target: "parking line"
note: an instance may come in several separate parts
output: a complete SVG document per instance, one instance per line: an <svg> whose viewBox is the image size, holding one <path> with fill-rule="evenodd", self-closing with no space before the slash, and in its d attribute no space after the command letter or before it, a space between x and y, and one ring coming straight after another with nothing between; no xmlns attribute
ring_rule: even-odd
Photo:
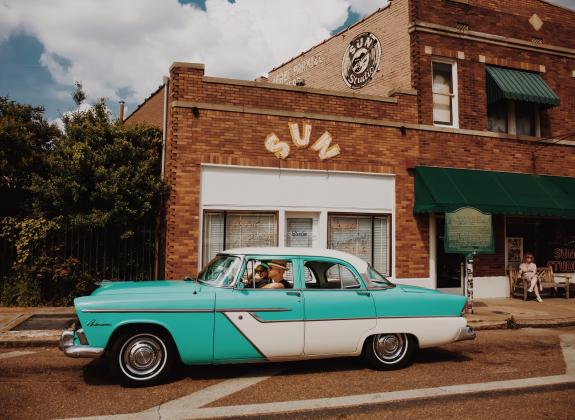
<svg viewBox="0 0 575 420"><path fill-rule="evenodd" d="M36 351L13 351L5 353L0 353L0 360L5 359L22 356L36 353Z"/></svg>
<svg viewBox="0 0 575 420"><path fill-rule="evenodd" d="M325 409L342 408L391 402L399 402L425 398L438 398L469 394L479 394L489 392L528 388L533 389L538 387L569 384L575 384L575 334L560 334L561 346L566 366L566 374L551 376L438 387L328 398L218 407L200 408L212 402L269 378L271 376L238 378L214 385L203 390L142 412L118 416L98 417L92 417L88 419L113 419L117 420L140 419L195 419L221 417L253 416Z"/></svg>

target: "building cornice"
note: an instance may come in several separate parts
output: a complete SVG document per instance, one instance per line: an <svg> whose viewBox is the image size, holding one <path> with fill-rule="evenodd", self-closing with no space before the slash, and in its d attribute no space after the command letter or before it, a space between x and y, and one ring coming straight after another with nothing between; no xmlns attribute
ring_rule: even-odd
<svg viewBox="0 0 575 420"><path fill-rule="evenodd" d="M528 41L486 33L473 31L462 31L456 28L420 21L410 22L408 29L409 33L418 32L427 33L446 36L459 39L475 41L489 44L530 51L548 54L575 59L575 49L568 48L547 44L534 44Z"/></svg>
<svg viewBox="0 0 575 420"><path fill-rule="evenodd" d="M301 118L312 120L340 122L345 123L415 130L420 131L445 133L461 135L529 142L543 145L544 144L568 146L575 146L575 141L568 140L548 139L543 139L536 137L511 135L503 133L498 133L486 131L449 128L418 124L412 124L387 120L360 118L347 117L335 115L288 111L282 110L220 104L180 101L175 101L170 104L174 108L186 108L190 109L195 108L199 110L239 113L282 117Z"/></svg>
<svg viewBox="0 0 575 420"><path fill-rule="evenodd" d="M398 103L397 98L355 93L349 93L323 89L314 88L302 86L294 86L268 82L239 80L233 79L203 76L204 83L221 84L255 87L260 88L294 92L315 94L338 97L351 98L380 102L393 103ZM403 93L399 91L395 93Z"/></svg>

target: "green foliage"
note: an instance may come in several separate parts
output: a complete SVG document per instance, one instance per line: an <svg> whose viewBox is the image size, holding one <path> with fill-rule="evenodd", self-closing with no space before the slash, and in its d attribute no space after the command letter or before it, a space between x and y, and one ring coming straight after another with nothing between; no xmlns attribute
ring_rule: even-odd
<svg viewBox="0 0 575 420"><path fill-rule="evenodd" d="M60 229L59 220L47 220L43 218L27 218L20 220L8 217L3 219L0 223L0 237L5 239L16 248L16 256L8 276L4 280L0 294L1 302L6 305L37 305L41 304L64 305L70 304L74 296L90 291L94 287L95 281L93 277L82 269L80 261L72 257L63 258L56 248L49 252L44 245L48 236Z"/></svg>
<svg viewBox="0 0 575 420"><path fill-rule="evenodd" d="M32 174L46 175L47 168L46 153L52 146L53 141L60 133L56 126L46 121L43 116L43 108L19 104L4 97L0 96L0 197L0 216L15 216L28 214L31 206L30 188L32 180Z"/></svg>
<svg viewBox="0 0 575 420"><path fill-rule="evenodd" d="M124 125L111 117L104 98L85 111L79 111L62 116L63 132L43 118L43 108L20 104L0 96L0 218L0 240L6 241L17 251L7 276L0 280L0 298L3 303L12 305L69 304L74 296L86 293L94 287L96 273L87 273L81 261L63 254L61 243L49 250L44 246L47 238L66 224L73 228L112 228L121 232L120 241L130 238L136 225L153 223L160 214L163 200L170 190L160 177L161 147L161 130L145 125ZM79 104L86 99L82 85L78 82L72 98Z"/></svg>
<svg viewBox="0 0 575 420"><path fill-rule="evenodd" d="M89 110L70 114L64 117L64 135L56 140L53 151L48 155L49 176L35 176L32 185L32 190L38 198L35 202L35 212L49 218L65 215L75 226L120 226L129 231L135 222L151 221L155 218L168 189L165 183L159 178L161 153L161 132L154 127L139 125L125 125L113 120L102 99Z"/></svg>

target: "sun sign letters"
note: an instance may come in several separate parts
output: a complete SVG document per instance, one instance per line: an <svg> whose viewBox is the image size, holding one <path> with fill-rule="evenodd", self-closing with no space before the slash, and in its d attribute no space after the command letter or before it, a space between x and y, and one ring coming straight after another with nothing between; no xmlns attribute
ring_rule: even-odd
<svg viewBox="0 0 575 420"><path fill-rule="evenodd" d="M333 139L330 132L326 131L309 147L318 153L320 160L324 160L332 158L340 154L341 150L338 144L331 145ZM289 156L290 150L290 143L281 140L275 133L270 133L266 138L264 143L267 150L275 155L278 159L285 159ZM311 124L304 124L303 128L303 132L300 132L298 124L289 122L288 125L292 141L297 148L308 148L310 141L312 128Z"/></svg>

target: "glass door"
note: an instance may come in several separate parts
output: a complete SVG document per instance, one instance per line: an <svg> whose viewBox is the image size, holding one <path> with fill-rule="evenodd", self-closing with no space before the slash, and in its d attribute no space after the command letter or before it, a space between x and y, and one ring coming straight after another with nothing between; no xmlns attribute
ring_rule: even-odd
<svg viewBox="0 0 575 420"><path fill-rule="evenodd" d="M463 288L464 264L465 262L462 254L445 253L444 249L445 217L436 215L436 235L437 239L436 246L437 257L436 264L437 288L446 293L459 294L463 294Z"/></svg>
<svg viewBox="0 0 575 420"><path fill-rule="evenodd" d="M302 213L291 212L286 213L285 230L285 243L287 247L318 247L319 245L318 225L319 215L314 213Z"/></svg>

